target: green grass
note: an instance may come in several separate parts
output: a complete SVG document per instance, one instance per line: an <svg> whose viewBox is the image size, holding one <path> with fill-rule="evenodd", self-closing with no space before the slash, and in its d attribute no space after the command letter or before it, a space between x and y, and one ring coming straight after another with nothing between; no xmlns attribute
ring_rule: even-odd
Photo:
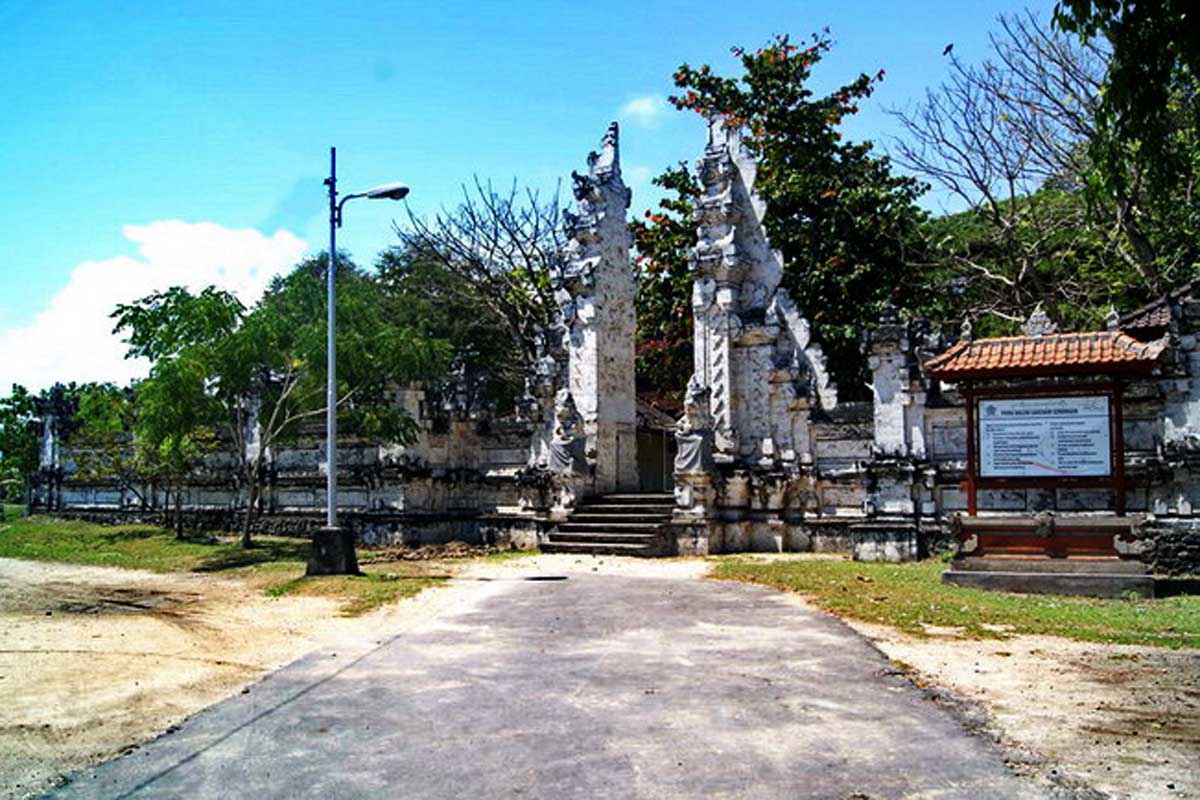
<svg viewBox="0 0 1200 800"><path fill-rule="evenodd" d="M1180 596L1153 600L1135 599L1104 599L991 592L942 584L940 574L947 566L938 560L901 564L862 563L845 560L764 561L733 557L718 560L711 577L755 583L802 594L832 613L866 622L893 626L913 635L926 635L925 625L961 628L964 635L976 638L1004 638L1015 633L1053 635L1084 641L1173 647L1200 647L1200 596Z"/></svg>
<svg viewBox="0 0 1200 800"><path fill-rule="evenodd" d="M179 541L171 531L147 525L103 526L88 522L41 516L15 518L8 516L0 525L0 557L169 572L232 573L273 596L298 595L329 597L340 601L340 613L352 617L404 598L449 579L445 565L435 562L382 562L364 567L364 576L303 577L310 547L306 539L265 536L255 537L255 548L242 549L234 537L197 536ZM490 558L511 557L506 554L495 554Z"/></svg>
<svg viewBox="0 0 1200 800"><path fill-rule="evenodd" d="M3 506L3 519L8 520L14 519L20 517L25 516L27 509L25 505L17 504L11 504L5 503Z"/></svg>
<svg viewBox="0 0 1200 800"><path fill-rule="evenodd" d="M45 516L30 516L0 521L0 557L149 570L160 572L193 571L221 571L265 562L288 561L303 562L307 557L308 545L307 541L278 537L260 537L256 548L243 551L233 539L218 539L208 536L177 540L172 532L146 525L103 526L78 520L66 520Z"/></svg>
<svg viewBox="0 0 1200 800"><path fill-rule="evenodd" d="M386 564L386 571L373 571L361 576L330 576L311 578L300 575L280 575L280 579L271 581L263 588L266 595L274 597L298 595L336 598L341 601L339 610L342 616L357 616L405 598L414 596L427 588L442 584L452 576L442 571L432 572L428 562L398 562Z"/></svg>

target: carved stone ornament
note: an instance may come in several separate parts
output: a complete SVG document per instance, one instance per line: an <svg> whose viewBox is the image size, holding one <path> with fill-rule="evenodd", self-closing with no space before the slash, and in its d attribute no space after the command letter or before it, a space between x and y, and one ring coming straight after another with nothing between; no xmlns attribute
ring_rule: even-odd
<svg viewBox="0 0 1200 800"><path fill-rule="evenodd" d="M684 404L684 414L678 423L676 431L677 453L674 467L677 473L700 473L709 471L713 465L712 453L713 445L712 421L708 411L709 392L698 375L693 375L689 382Z"/></svg>
<svg viewBox="0 0 1200 800"><path fill-rule="evenodd" d="M583 472L586 468L582 420L569 390L561 388L556 395L555 404L554 429L547 453L547 467L552 472L562 474Z"/></svg>
<svg viewBox="0 0 1200 800"><path fill-rule="evenodd" d="M1057 333L1057 325L1053 322L1039 305L1033 312L1022 327L1023 333L1027 336L1036 337L1040 337Z"/></svg>

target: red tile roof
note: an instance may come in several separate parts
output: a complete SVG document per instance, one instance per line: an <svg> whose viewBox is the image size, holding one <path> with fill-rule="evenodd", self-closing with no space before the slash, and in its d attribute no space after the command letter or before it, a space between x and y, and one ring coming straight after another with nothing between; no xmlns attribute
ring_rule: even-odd
<svg viewBox="0 0 1200 800"><path fill-rule="evenodd" d="M948 381L1073 373L1111 374L1149 371L1165 348L1165 342L1143 343L1121 332L1100 332L1077 333L983 339L958 343L943 353L927 361L925 365L930 375Z"/></svg>

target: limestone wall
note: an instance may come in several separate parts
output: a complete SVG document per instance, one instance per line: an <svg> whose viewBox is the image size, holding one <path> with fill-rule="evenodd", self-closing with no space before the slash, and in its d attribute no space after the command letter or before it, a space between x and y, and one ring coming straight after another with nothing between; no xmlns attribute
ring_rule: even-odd
<svg viewBox="0 0 1200 800"><path fill-rule="evenodd" d="M483 515L517 510L523 490L519 479L528 459L531 426L520 420L481 420L427 409L422 391L410 390L404 402L417 417L420 433L415 443L405 446L341 436L338 449L339 509L343 522L372 542L482 541L478 520ZM56 459L44 464L35 483L32 500L35 509L110 521L165 521L175 502L161 486L122 486L117 480L91 480L80 477L69 440L43 449ZM322 520L326 505L324 427L317 421L304 430L294 443L267 455L266 486L259 503L256 527L259 531L305 535ZM197 469L183 491L182 503L188 524L200 527L237 528L247 496L237 477L235 453L227 450L213 454Z"/></svg>

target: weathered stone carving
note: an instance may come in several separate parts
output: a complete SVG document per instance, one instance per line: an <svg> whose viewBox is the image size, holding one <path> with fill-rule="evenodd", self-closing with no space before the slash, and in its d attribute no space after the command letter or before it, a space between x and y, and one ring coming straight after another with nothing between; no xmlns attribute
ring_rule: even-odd
<svg viewBox="0 0 1200 800"><path fill-rule="evenodd" d="M684 403L684 415L678 422L675 434L677 445L677 453L674 466L676 473L702 473L711 470L713 466L712 453L713 440L711 426L711 419L708 412L709 391L699 380L697 375L690 379Z"/></svg>
<svg viewBox="0 0 1200 800"><path fill-rule="evenodd" d="M830 380L820 347L812 340L810 325L781 287L782 256L770 246L763 223L767 206L754 188L758 165L742 145L740 133L716 119L710 121L707 146L696 167L702 190L696 206L698 240L689 260L694 277L693 304L695 323L694 375L708 388L715 457L717 463L767 465L813 461L807 427L810 402L829 409L837 405L836 388Z"/></svg>
<svg viewBox="0 0 1200 800"><path fill-rule="evenodd" d="M1039 305L1035 309L1023 325L1022 330L1026 336L1040 337L1053 334L1057 332L1057 325L1053 322Z"/></svg>
<svg viewBox="0 0 1200 800"><path fill-rule="evenodd" d="M550 471L557 474L577 474L586 471L587 467L583 446L584 442L582 421L570 391L566 388L559 390L555 405L554 422L554 432L549 444L547 456L547 466Z"/></svg>
<svg viewBox="0 0 1200 800"><path fill-rule="evenodd" d="M598 152L589 153L587 174L572 173L576 210L566 214L566 230L570 239L565 252L567 262L556 294L566 332L569 389L581 416L587 441L586 456L594 468L596 494L636 488L638 482L636 456L636 398L634 380L634 302L637 284L628 253L633 242L625 220L631 193L622 181L619 156L619 129L614 121L603 138Z"/></svg>

